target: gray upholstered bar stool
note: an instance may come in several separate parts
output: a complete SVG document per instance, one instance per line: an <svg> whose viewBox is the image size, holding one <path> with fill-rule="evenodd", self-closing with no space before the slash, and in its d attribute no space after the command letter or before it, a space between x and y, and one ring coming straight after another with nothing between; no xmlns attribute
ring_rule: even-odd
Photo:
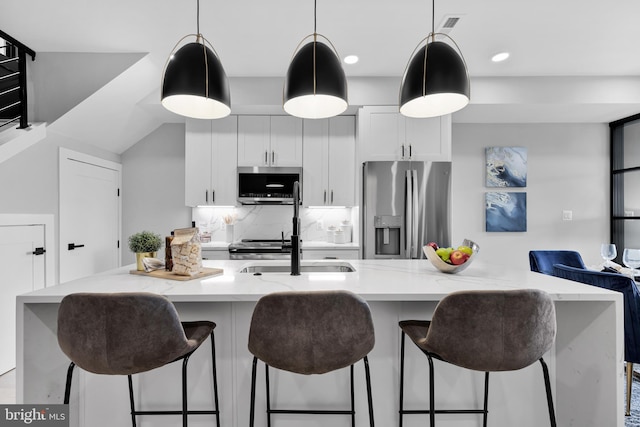
<svg viewBox="0 0 640 427"><path fill-rule="evenodd" d="M547 293L537 290L512 290L507 291L461 291L450 294L441 300L434 312L431 321L406 320L398 323L402 330L401 341L400 393L400 427L402 427L403 415L412 414L429 414L431 427L435 426L435 414L458 413L483 413L483 425L487 427L489 372L519 370L539 361L542 366L551 426L555 427L556 423L548 370L542 356L551 348L556 332L555 304ZM484 409L435 410L434 364L433 358L468 369L485 372L484 399ZM403 405L405 336L406 334L429 359L429 410L405 410Z"/></svg>
<svg viewBox="0 0 640 427"><path fill-rule="evenodd" d="M375 341L373 324L369 307L365 300L351 292L343 291L308 291L272 293L261 298L254 309L250 327L248 346L250 352L254 355L252 371L250 421L250 427L254 425L256 376L257 360L262 360L265 364L266 394L268 425L271 426L271 414L337 414L350 415L353 427L355 423L354 394L354 363L360 360L364 362L370 425L374 426L370 373L367 355L372 349ZM351 410L292 410L271 408L269 384L269 367L275 368L299 374L323 374L350 366Z"/></svg>
<svg viewBox="0 0 640 427"><path fill-rule="evenodd" d="M187 426L188 414L214 414L219 427L219 417L214 335L215 323L207 321L180 322L176 309L168 299L160 295L149 293L76 293L64 297L59 307L57 336L60 348L71 360L67 375L64 403L68 405L73 370L76 365L89 372L110 375L128 375L132 425L136 427L136 415L182 415L183 426ZM132 375L154 369L182 359L182 409L173 411L135 411ZM214 410L191 411L187 407L187 362L192 354L207 338L211 336L213 385Z"/></svg>

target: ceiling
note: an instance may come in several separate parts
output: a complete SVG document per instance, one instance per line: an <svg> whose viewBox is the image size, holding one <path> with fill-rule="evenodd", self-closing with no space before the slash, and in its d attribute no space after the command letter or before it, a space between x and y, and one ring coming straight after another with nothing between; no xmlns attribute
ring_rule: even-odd
<svg viewBox="0 0 640 427"><path fill-rule="evenodd" d="M435 6L435 24L438 28L446 16L455 15L461 17L449 35L456 41L464 55L472 80L472 108L474 101L474 81L499 77L640 77L640 0L585 1L581 0L437 0ZM196 0L67 0L60 2L45 0L1 0L0 29L13 36L38 52L149 52L148 58L161 70L171 49L183 35L196 32ZM303 37L313 32L313 1L289 0L200 0L200 30L216 50L229 77L283 77L294 50ZM331 40L342 57L354 53L361 59L356 65L344 65L348 78L385 76L400 79L412 51L431 29L431 3L421 0L319 0L317 7L317 31ZM640 91L626 109L618 108L601 117L591 109L589 114L603 121L639 111ZM498 51L510 51L510 59L502 63L492 63L489 58ZM504 115L512 109L493 106Z"/></svg>
<svg viewBox="0 0 640 427"><path fill-rule="evenodd" d="M640 2L633 0L588 1L580 0L448 0L435 3L435 25L439 26L445 15L456 15L462 17L450 34L461 48L472 76L624 76L640 74L640 57L637 53L640 36ZM60 52L148 52L162 61L182 36L196 32L196 1L174 0L67 0L60 2L45 0L2 0L0 28L37 51ZM200 0L200 30L215 47L229 76L283 76L298 41L313 31L313 0L242 0L226 1ZM358 54L360 63L345 67L348 76L400 76L414 47L429 32L431 25L431 3L423 0L319 0L317 8L317 30L331 40L341 55ZM488 60L492 54L505 49L513 54L507 62L495 64Z"/></svg>

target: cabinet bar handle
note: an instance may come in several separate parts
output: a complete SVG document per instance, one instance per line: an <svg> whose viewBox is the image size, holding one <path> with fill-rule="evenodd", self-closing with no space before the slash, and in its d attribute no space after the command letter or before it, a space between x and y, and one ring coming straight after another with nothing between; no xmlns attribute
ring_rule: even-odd
<svg viewBox="0 0 640 427"><path fill-rule="evenodd" d="M405 156L405 147L403 143L402 145L402 156L403 160Z"/></svg>
<svg viewBox="0 0 640 427"><path fill-rule="evenodd" d="M331 191L331 204L333 204L334 198L334 193L332 189Z"/></svg>
<svg viewBox="0 0 640 427"><path fill-rule="evenodd" d="M327 190L324 190L324 196L323 203L325 203L326 205L327 199Z"/></svg>
<svg viewBox="0 0 640 427"><path fill-rule="evenodd" d="M271 158L272 156L271 164L274 165L275 163L275 151L272 151L272 155Z"/></svg>
<svg viewBox="0 0 640 427"><path fill-rule="evenodd" d="M212 203L215 203L215 190L212 190Z"/></svg>
<svg viewBox="0 0 640 427"><path fill-rule="evenodd" d="M36 250L31 253L34 255L42 255L47 251L43 248L45 247L38 247L34 249Z"/></svg>
<svg viewBox="0 0 640 427"><path fill-rule="evenodd" d="M208 190L205 190L205 202L208 203Z"/></svg>
<svg viewBox="0 0 640 427"><path fill-rule="evenodd" d="M268 163L268 151L265 151L265 165L269 164Z"/></svg>
<svg viewBox="0 0 640 427"><path fill-rule="evenodd" d="M410 143L409 148L409 156L411 159L412 155L412 146Z"/></svg>

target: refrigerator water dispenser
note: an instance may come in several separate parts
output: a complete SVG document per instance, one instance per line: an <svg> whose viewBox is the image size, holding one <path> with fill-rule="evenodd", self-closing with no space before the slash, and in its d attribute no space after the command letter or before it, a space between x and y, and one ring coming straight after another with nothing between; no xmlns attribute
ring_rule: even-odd
<svg viewBox="0 0 640 427"><path fill-rule="evenodd" d="M374 216L375 238L375 255L401 255L401 249L402 216L395 216L383 215L383 216Z"/></svg>

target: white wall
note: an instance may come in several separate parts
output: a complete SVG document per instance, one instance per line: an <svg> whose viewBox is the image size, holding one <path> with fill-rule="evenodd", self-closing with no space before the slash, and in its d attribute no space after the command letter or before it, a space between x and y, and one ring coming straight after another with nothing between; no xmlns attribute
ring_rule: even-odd
<svg viewBox="0 0 640 427"><path fill-rule="evenodd" d="M587 265L600 263L599 244L609 241L609 137L607 124L453 124L452 180L453 244L469 237L481 246L480 257L502 264L528 269L528 251L535 249L568 249L580 251ZM485 148L489 146L523 146L528 148L528 176L526 188L510 190L527 192L527 232L485 232L484 192L496 190L485 187ZM573 221L562 221L562 210L573 210Z"/></svg>
<svg viewBox="0 0 640 427"><path fill-rule="evenodd" d="M191 226L191 208L185 206L184 192L185 188L185 124L164 124L122 154L123 175L122 208L122 264L126 265L135 262L135 257L128 249L128 237L138 231L149 230L164 236L169 235L171 230ZM157 255L163 259L164 251Z"/></svg>

